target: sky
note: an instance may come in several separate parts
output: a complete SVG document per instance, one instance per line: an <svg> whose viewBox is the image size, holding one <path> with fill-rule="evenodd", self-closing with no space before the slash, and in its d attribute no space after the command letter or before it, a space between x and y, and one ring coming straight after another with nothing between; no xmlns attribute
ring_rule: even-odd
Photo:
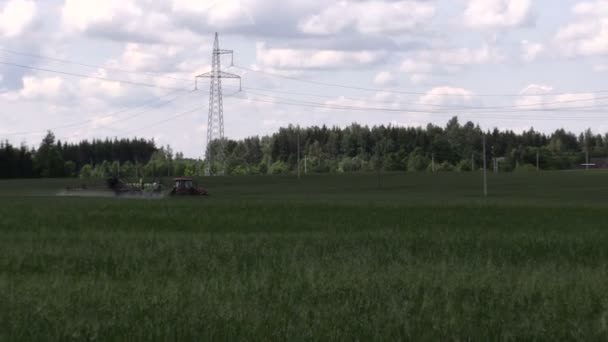
<svg viewBox="0 0 608 342"><path fill-rule="evenodd" d="M229 55L222 57L222 70L242 77L242 89L237 80L223 79L225 135L232 139L269 134L286 125L346 126L355 122L367 125L425 126L429 123L443 126L453 115L487 129L509 129L519 132L530 128L547 133L561 127L577 133L589 128L598 133L608 133L608 23L608 0L351 0L345 1L303 0L0 0L0 139L35 147L49 128L63 141L111 137L142 137L183 152L188 158L204 156L207 126L209 81L201 78L198 89L194 92L194 76L210 71L214 32L219 32L220 48L234 50L234 65Z"/></svg>

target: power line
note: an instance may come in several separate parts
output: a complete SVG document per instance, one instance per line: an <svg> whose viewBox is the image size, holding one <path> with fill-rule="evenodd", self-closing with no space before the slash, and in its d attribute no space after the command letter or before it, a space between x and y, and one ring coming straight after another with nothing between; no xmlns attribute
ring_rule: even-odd
<svg viewBox="0 0 608 342"><path fill-rule="evenodd" d="M162 89L174 90L187 92L189 89L162 86L146 83L106 78L97 76L93 76L75 73L56 70L36 67L25 65L18 64L5 61L0 61L0 65L4 65L26 69L60 74L70 76L92 79L109 82L113 82L131 85Z"/></svg>
<svg viewBox="0 0 608 342"><path fill-rule="evenodd" d="M0 47L0 52L42 59L63 63L87 67L89 68L102 69L109 71L113 71L137 75L144 75L152 77L162 78L175 80L177 81L192 82L192 79L184 79L152 72L139 72L117 68L109 67L98 65L90 64L63 59L47 56L36 54L27 53L1 48Z"/></svg>
<svg viewBox="0 0 608 342"><path fill-rule="evenodd" d="M508 116L488 115L476 116L464 113L458 113L458 115L451 113L431 111L426 111L403 109L385 108L367 107L347 106L335 105L311 102L298 101L288 102L241 97L235 96L236 99L249 101L285 105L312 108L316 108L337 110L356 111L383 112L401 113L404 114L410 113L431 114L438 115L474 117L478 119L487 118L511 120L514 119L521 120L540 119L538 120L558 121L569 120L592 119L606 120L606 117L549 117L513 116ZM479 115L484 113L476 112L475 114Z"/></svg>
<svg viewBox="0 0 608 342"><path fill-rule="evenodd" d="M345 107L352 108L389 110L409 112L430 113L445 113L445 111L433 110L425 110L410 108L389 108L367 107L359 106L322 103L306 101L288 98L277 97L266 95L258 95L274 100L285 101L289 101L294 103L298 103L320 105L327 105ZM541 108L539 109L527 109L527 111L532 112L565 112L569 110L569 108ZM486 111L472 111L475 113L518 113L522 111L517 110L488 110ZM574 108L571 110L577 110L587 108L597 108L594 106L590 106L586 107L582 107ZM602 113L606 113L608 109L601 111L596 111ZM584 111L587 112L594 112L592 111Z"/></svg>
<svg viewBox="0 0 608 342"><path fill-rule="evenodd" d="M608 100L608 96L589 99L583 99L545 102L539 103L517 105L501 106L467 106L445 105L418 103L412 103L397 101L378 101L374 100L366 102L392 104L401 104L417 106L426 106L449 110L472 110L515 109L515 110L520 109L529 111L550 110L573 110L595 108L604 108L608 106L608 104L584 106L580 107L550 108L533 108L527 109L523 107L535 107L551 105L593 101ZM253 92L248 89L254 89L262 91L279 93L284 94L302 95L330 99L336 99L336 96L321 95L315 94L280 91L276 91L268 89L245 87L244 89L251 93L263 96L267 96L269 95ZM356 98L341 96L339 98L356 101L362 100ZM275 98L286 100L293 100L295 99L281 98L277 97Z"/></svg>
<svg viewBox="0 0 608 342"><path fill-rule="evenodd" d="M3 136L20 136L44 133L48 131L53 131L61 129L74 127L83 126L93 122L100 118L93 118L85 120L59 126L57 126L43 130L28 131L20 132L16 132L4 134L0 134ZM183 96L188 95L194 91L190 91L190 92L179 95L172 98L168 100L163 102L157 103L157 107L152 108L145 110L140 111L130 116L122 121L127 121L157 108L164 105L171 103ZM159 98L155 98L145 102L141 105L133 108L126 108L101 116L101 118L106 118L128 112L135 109L148 107L152 103L158 102ZM175 92L172 92L165 95L161 98L169 96L175 94ZM111 127L106 127L112 129Z"/></svg>
<svg viewBox="0 0 608 342"><path fill-rule="evenodd" d="M452 94L413 92L409 91L393 90L345 85L304 79L265 72L265 71L247 68L235 65L234 68L266 75L273 77L285 79L293 81L331 87L335 87L349 89L372 92L380 92L401 94L425 96L462 96L462 94ZM598 90L600 91L586 92L552 93L538 94L471 94L472 96L487 97L524 97L545 96L549 95L553 96L562 95L581 95L593 93L595 94L602 93L608 93L608 90Z"/></svg>
<svg viewBox="0 0 608 342"><path fill-rule="evenodd" d="M176 118L207 108L207 106L201 106L203 107L199 107L179 113L161 121L156 122L146 126L141 127L128 131L127 131L122 134L123 136L140 130L145 129L151 128L170 121ZM224 97L232 97L239 98L234 95L238 93L241 91L238 91L228 95L224 95Z"/></svg>
<svg viewBox="0 0 608 342"><path fill-rule="evenodd" d="M170 117L161 121L156 122L146 126L140 127L139 128L128 131L122 133L123 136L126 135L145 129L151 128L167 122L179 117L204 109L207 106L202 106L186 111L185 111Z"/></svg>

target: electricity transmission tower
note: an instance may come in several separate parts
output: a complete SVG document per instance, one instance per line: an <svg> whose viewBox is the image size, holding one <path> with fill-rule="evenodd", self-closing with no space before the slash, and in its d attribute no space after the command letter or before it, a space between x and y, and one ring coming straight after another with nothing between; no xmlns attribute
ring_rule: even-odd
<svg viewBox="0 0 608 342"><path fill-rule="evenodd" d="M221 78L228 78L241 79L240 76L221 71L221 55L227 54L231 54L231 64L233 64L233 50L226 50L220 49L219 44L218 34L216 31L212 57L212 70L208 72L195 77L195 89L198 89L198 78L210 78L209 107L207 133L207 137L206 168L205 172L207 176L212 175L213 171L212 165L215 163L220 166L216 173L220 175L224 174L225 160L224 122L223 109L223 99ZM210 146L216 139L219 143L219 151L212 151Z"/></svg>

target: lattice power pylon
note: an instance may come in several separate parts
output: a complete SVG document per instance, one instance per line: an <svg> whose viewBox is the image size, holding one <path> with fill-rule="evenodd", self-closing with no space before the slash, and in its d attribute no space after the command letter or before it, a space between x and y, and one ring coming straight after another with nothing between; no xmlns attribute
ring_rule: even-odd
<svg viewBox="0 0 608 342"><path fill-rule="evenodd" d="M198 87L198 78L210 78L209 108L207 132L206 173L208 176L213 174L213 164L217 164L217 170L215 174L224 175L225 163L224 119L223 112L222 78L242 79L240 76L221 71L221 55L227 54L231 54L231 60L233 63L233 50L223 50L219 48L219 44L218 33L215 33L215 38L212 56L212 71L199 75L195 77L195 88ZM209 148L215 140L219 141L219 151L215 151L217 154Z"/></svg>

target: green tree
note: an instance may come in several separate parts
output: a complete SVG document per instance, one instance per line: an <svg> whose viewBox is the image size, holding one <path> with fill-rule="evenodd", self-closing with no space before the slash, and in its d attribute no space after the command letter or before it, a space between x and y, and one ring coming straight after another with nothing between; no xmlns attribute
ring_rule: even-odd
<svg viewBox="0 0 608 342"><path fill-rule="evenodd" d="M428 158L424 154L421 148L417 148L412 152L411 152L408 158L408 171L413 172L418 172L426 170L430 162Z"/></svg>
<svg viewBox="0 0 608 342"><path fill-rule="evenodd" d="M75 177L77 176L76 171L76 165L73 161L69 160L64 163L64 175L68 177Z"/></svg>
<svg viewBox="0 0 608 342"><path fill-rule="evenodd" d="M285 174L289 173L289 169L286 163L282 161L275 161L271 166L269 170L269 173L274 175Z"/></svg>
<svg viewBox="0 0 608 342"><path fill-rule="evenodd" d="M87 179L92 178L93 174L93 168L90 164L86 164L81 168L80 172L79 177L83 179Z"/></svg>
<svg viewBox="0 0 608 342"><path fill-rule="evenodd" d="M65 165L58 147L55 143L55 137L53 133L49 131L42 141L35 155L34 162L42 177L62 177L65 173Z"/></svg>

